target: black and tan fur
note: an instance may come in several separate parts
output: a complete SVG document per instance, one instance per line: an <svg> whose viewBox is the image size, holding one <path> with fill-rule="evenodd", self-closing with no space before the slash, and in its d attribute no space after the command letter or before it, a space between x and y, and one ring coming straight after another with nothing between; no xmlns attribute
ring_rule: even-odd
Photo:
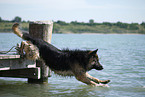
<svg viewBox="0 0 145 97"><path fill-rule="evenodd" d="M70 49L61 50L46 42L41 39L32 38L28 33L26 33L22 34L18 28L18 24L14 24L12 28L14 33L25 40L29 41L33 44L38 48L40 54L40 58L43 59L47 66L48 65L51 69L51 70L55 72L56 74L64 76L75 76L76 79L88 85L95 86L99 86L99 83L106 84L111 81L109 80L107 80L103 81L95 78L88 74L87 71L90 71L91 69L102 70L103 68L101 64L99 63L99 59L97 53L98 49L93 51L87 50L68 50Z"/></svg>

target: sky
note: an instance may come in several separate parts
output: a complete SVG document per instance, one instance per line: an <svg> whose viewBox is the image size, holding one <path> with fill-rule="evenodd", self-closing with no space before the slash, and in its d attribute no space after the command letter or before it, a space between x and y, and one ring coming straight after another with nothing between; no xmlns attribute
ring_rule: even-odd
<svg viewBox="0 0 145 97"><path fill-rule="evenodd" d="M119 22L117 21L128 23L140 23L145 22L145 0L0 0L0 17L5 20L10 20L14 19L14 17L18 16L22 18L22 20L28 21L36 21L47 20L51 20L55 21L60 20L67 22L75 21L82 22L89 22L90 19L92 19L96 22Z"/></svg>

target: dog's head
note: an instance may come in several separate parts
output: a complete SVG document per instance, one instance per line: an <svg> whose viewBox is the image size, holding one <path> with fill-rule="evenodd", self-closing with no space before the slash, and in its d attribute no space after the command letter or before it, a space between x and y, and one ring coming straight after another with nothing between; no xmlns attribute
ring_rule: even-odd
<svg viewBox="0 0 145 97"><path fill-rule="evenodd" d="M99 58L97 54L98 49L97 49L93 51L90 51L89 54L89 60L88 69L91 70L91 69L102 70L103 68L103 67L99 62Z"/></svg>

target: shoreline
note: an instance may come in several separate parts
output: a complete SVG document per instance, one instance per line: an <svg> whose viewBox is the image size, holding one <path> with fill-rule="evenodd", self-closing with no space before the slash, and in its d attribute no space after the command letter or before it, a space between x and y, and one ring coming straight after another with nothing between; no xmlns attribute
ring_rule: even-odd
<svg viewBox="0 0 145 97"><path fill-rule="evenodd" d="M83 35L87 34L90 35L88 34L92 35L96 34L94 35L103 35L107 34L110 35L108 34L112 35L110 34L115 35L120 35L118 34L123 35L145 35L145 34L137 33L51 33L54 34L85 34ZM14 33L12 32L0 32L1 33Z"/></svg>
<svg viewBox="0 0 145 97"><path fill-rule="evenodd" d="M122 35L120 34L125 35L143 35L145 34L137 33L78 33L81 34L99 34L97 35L101 34L100 35L106 34L119 35L119 34Z"/></svg>

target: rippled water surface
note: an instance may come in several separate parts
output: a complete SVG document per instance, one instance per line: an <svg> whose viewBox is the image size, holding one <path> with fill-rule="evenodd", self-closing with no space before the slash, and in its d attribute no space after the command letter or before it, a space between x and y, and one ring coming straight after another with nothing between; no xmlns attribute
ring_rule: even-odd
<svg viewBox="0 0 145 97"><path fill-rule="evenodd" d="M52 77L49 78L48 83L43 85L39 84L27 84L27 79L13 78L7 78L1 77L0 80L0 97L59 97L64 96L69 97L145 97L145 35L110 35L105 34L101 35L95 34L53 34L52 40L52 44L61 49L64 48L77 49L81 49L86 50L84 49L94 50L97 48L99 49L98 54L100 58L100 61L104 68L102 71L98 71L94 70L90 71L89 74L99 79L106 80L106 79L110 79L111 81L108 85L111 87L94 87L88 86L78 81L73 77L63 77L52 74ZM12 33L0 33L0 51L7 50L11 49L10 48L18 43L22 40Z"/></svg>

